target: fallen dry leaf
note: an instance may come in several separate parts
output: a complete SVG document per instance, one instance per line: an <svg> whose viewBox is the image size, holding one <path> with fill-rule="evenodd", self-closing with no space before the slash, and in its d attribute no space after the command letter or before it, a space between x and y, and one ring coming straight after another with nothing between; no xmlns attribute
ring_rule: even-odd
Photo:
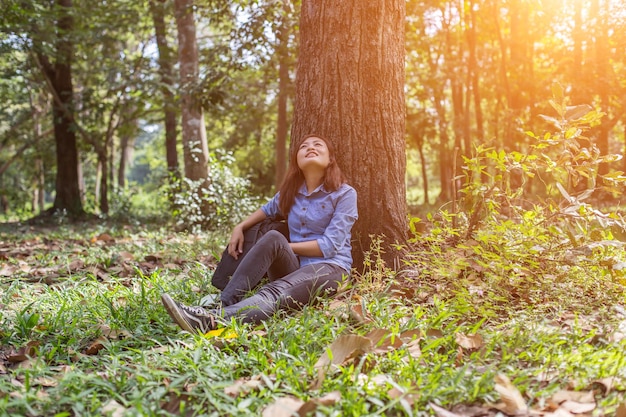
<svg viewBox="0 0 626 417"><path fill-rule="evenodd" d="M127 409L120 404L114 400L110 400L103 406L102 411L103 415L107 415L110 417L123 417Z"/></svg>
<svg viewBox="0 0 626 417"><path fill-rule="evenodd" d="M467 335L462 333L458 333L455 335L455 339L458 345L465 349L470 350L476 350L481 348L484 344L483 337L479 334L471 334Z"/></svg>
<svg viewBox="0 0 626 417"><path fill-rule="evenodd" d="M518 389L514 386L506 375L502 374L498 374L495 378L495 389L500 395L502 402L493 406L503 412L510 415L524 414L528 412L528 407L521 394Z"/></svg>
<svg viewBox="0 0 626 417"><path fill-rule="evenodd" d="M615 417L626 417L626 401L618 406Z"/></svg>
<svg viewBox="0 0 626 417"><path fill-rule="evenodd" d="M552 412L544 414L543 413L543 417L575 417L573 414L566 410L560 408Z"/></svg>
<svg viewBox="0 0 626 417"><path fill-rule="evenodd" d="M280 398L270 405L263 410L262 415L264 417L291 417L298 414L298 412L304 403L305 402L295 397L288 396Z"/></svg>
<svg viewBox="0 0 626 417"><path fill-rule="evenodd" d="M421 357L421 350L419 342L419 340L414 340L405 345L407 346L406 347L407 351L412 358L416 359L420 357Z"/></svg>
<svg viewBox="0 0 626 417"><path fill-rule="evenodd" d="M104 337L110 340L119 340L126 339L132 337L131 333L125 330L121 329L112 329L109 325L102 323L98 327Z"/></svg>
<svg viewBox="0 0 626 417"><path fill-rule="evenodd" d="M251 379L243 378L236 380L233 385L224 388L224 393L232 397L237 397L243 394L246 394L253 391L258 390L263 386L263 383L258 376Z"/></svg>
<svg viewBox="0 0 626 417"><path fill-rule="evenodd" d="M181 407L181 403L187 403L191 397L189 394L185 393L180 394L172 392L169 392L169 400L166 402L161 404L161 409L177 416L180 412Z"/></svg>
<svg viewBox="0 0 626 417"><path fill-rule="evenodd" d="M363 308L363 307L361 304L351 305L349 314L351 319L360 324L364 324L372 322L372 320L369 316L369 312Z"/></svg>
<svg viewBox="0 0 626 417"><path fill-rule="evenodd" d="M305 416L313 412L321 405L326 406L330 406L338 403L341 398L341 393L338 391L333 391L321 397L317 398L313 398L308 401L301 406L298 410L298 414L301 416Z"/></svg>
<svg viewBox="0 0 626 417"><path fill-rule="evenodd" d="M8 355L7 360L12 363L17 363L25 361L30 358L35 356L37 351L37 347L39 346L39 342L35 341L29 341L26 345L21 347L18 351L12 354Z"/></svg>
<svg viewBox="0 0 626 417"><path fill-rule="evenodd" d="M107 338L103 336L100 336L95 340L85 349L84 353L87 355L94 355L98 354L98 352L104 348L106 343L109 342Z"/></svg>
<svg viewBox="0 0 626 417"><path fill-rule="evenodd" d="M37 377L32 383L32 385L36 386L49 387L54 387L58 385L58 381L56 379L44 377Z"/></svg>
<svg viewBox="0 0 626 417"><path fill-rule="evenodd" d="M336 339L318 360L314 366L317 369L323 368L332 365L342 364L347 360L355 357L361 354L371 351L372 347L372 342L370 338L352 334L343 335Z"/></svg>
<svg viewBox="0 0 626 417"><path fill-rule="evenodd" d="M449 411L435 404L429 402L429 406L434 410L436 415L439 417L465 417L458 414Z"/></svg>
<svg viewBox="0 0 626 417"><path fill-rule="evenodd" d="M566 401L573 401L583 403L595 403L594 393L591 391L580 391L562 390L557 392L551 397L549 401L560 404Z"/></svg>
<svg viewBox="0 0 626 417"><path fill-rule="evenodd" d="M595 409L596 405L595 403L582 403L574 401L567 400L562 403L559 408L566 410L574 414L582 414L590 412Z"/></svg>

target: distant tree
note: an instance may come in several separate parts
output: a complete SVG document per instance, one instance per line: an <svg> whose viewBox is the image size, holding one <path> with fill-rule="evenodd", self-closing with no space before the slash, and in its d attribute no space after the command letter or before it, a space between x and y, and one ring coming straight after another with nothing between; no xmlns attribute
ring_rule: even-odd
<svg viewBox="0 0 626 417"><path fill-rule="evenodd" d="M53 98L52 111L57 160L56 193L52 211L65 211L70 217L81 217L84 213L79 185L78 166L79 165L74 115L74 92L72 78L72 62L74 50L74 44L72 38L74 26L74 20L72 16L73 0L56 0L53 10L56 15L56 32L54 38L54 56L52 60L44 51L43 44L46 40L37 29L32 33L37 59L47 80Z"/></svg>
<svg viewBox="0 0 626 417"><path fill-rule="evenodd" d="M178 32L178 51L181 88L182 132L185 177L190 180L204 182L208 181L208 149L202 109L200 100L197 96L198 76L198 49L196 37L196 27L194 17L194 5L192 0L175 0L175 13Z"/></svg>
<svg viewBox="0 0 626 417"><path fill-rule="evenodd" d="M176 183L180 175L178 163L177 140L177 105L174 94L175 88L174 80L175 78L173 67L175 60L172 56L173 54L168 42L165 18L166 12L166 5L165 0L150 0L150 8L153 19L159 56L160 89L162 97L162 103L164 118L166 159L169 174Z"/></svg>
<svg viewBox="0 0 626 417"><path fill-rule="evenodd" d="M359 219L353 230L355 267L361 268L365 252L370 249L371 236L384 235L385 258L392 263L394 256L393 242L405 242L408 232L405 181L406 163L405 159L404 38L405 0L348 0L339 2L327 0L303 0L300 23L300 48L297 72L292 142L309 133L317 133L333 141L340 156L339 163L358 193Z"/></svg>

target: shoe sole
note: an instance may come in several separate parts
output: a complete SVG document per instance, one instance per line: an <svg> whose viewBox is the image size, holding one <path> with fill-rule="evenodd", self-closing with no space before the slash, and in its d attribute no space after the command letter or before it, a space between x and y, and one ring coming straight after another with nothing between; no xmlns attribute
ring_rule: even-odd
<svg viewBox="0 0 626 417"><path fill-rule="evenodd" d="M192 334L197 332L184 318L180 313L178 307L176 303L167 293L162 293L161 298L162 302L171 318L184 330Z"/></svg>

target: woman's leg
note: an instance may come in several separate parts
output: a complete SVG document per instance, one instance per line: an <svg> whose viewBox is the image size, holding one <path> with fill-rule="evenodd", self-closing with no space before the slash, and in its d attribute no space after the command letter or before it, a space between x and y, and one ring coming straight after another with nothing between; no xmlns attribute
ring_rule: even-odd
<svg viewBox="0 0 626 417"><path fill-rule="evenodd" d="M228 306L236 303L242 299L246 294L257 286L267 272L271 277L282 277L298 269L299 267L299 261L297 257L291 249L288 241L283 234L275 230L271 230L261 237L248 253L238 266L227 285L222 291L220 296L223 306Z"/></svg>
<svg viewBox="0 0 626 417"><path fill-rule="evenodd" d="M228 248L224 249L220 260L212 276L212 285L221 290L225 288L230 280L236 269L251 249L262 236L272 230L277 230L287 238L289 235L287 224L283 221L278 221L267 219L250 228L244 232L244 239L243 250L237 260L228 254Z"/></svg>
<svg viewBox="0 0 626 417"><path fill-rule="evenodd" d="M346 271L336 265L323 263L304 266L284 277L265 285L254 295L222 309L223 319L228 320L232 317L238 317L244 322L257 323L269 317L279 310L288 308L299 309L303 306L312 302L317 296L334 294L343 277L347 275Z"/></svg>

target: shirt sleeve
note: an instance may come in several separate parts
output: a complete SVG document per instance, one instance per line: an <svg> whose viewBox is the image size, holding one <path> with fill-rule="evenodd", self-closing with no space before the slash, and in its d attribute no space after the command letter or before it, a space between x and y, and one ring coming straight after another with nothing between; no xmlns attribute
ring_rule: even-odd
<svg viewBox="0 0 626 417"><path fill-rule="evenodd" d="M351 229L358 217L357 202L357 194L353 187L347 186L345 192L341 193L336 203L333 215L322 236L317 239L319 246L324 258L333 258L346 244L346 240L351 239Z"/></svg>
<svg viewBox="0 0 626 417"><path fill-rule="evenodd" d="M265 204L261 208L261 209L269 219L275 220L283 217L280 212L278 204L279 204L279 193L277 193Z"/></svg>

